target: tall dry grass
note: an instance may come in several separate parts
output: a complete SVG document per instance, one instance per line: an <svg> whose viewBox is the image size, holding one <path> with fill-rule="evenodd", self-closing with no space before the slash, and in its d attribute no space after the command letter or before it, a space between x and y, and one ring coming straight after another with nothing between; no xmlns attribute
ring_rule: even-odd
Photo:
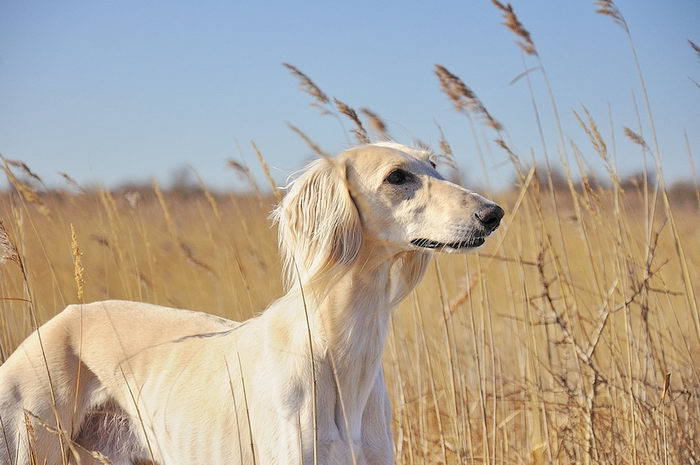
<svg viewBox="0 0 700 465"><path fill-rule="evenodd" d="M516 172L516 186L495 196L508 212L503 226L484 249L467 256L438 256L417 290L395 311L384 364L394 408L395 447L398 463L523 464L567 463L700 464L700 317L696 287L700 279L700 192L695 183L676 201L664 181L652 109L629 27L613 1L599 1L599 12L622 26L632 47L632 63L639 74L652 143L647 143L641 130L624 127L624 133L652 163L641 180L621 181L595 118L585 107L575 113L591 144L584 148L571 143L561 127L557 103L534 40L509 4L493 1L524 52L522 78L526 79L542 141L543 168L528 168L530 155L515 153L505 139L502 125L461 79L443 66L436 67L440 85L467 120L478 144L478 130L471 120L481 121L511 161ZM72 302L122 298L200 310L237 320L253 317L283 292L275 236L266 217L277 199L251 184L251 195L211 194L202 180L193 194L167 190L157 184L132 192L83 189L66 173L70 191L47 192L39 175L18 161L2 160L13 191L0 195L0 360L4 360L33 329ZM330 98L301 70L285 64L323 114L346 115L353 123L355 137L363 141L369 136L357 112L339 100ZM541 73L556 123L554 130L540 126L541 108L532 91L534 73ZM587 172L587 157L600 157L607 170L608 182L594 181ZM376 113L362 108L377 136L386 139L389 129ZM448 169L456 168L450 145L440 131L441 160ZM297 127L290 125L320 157L327 153ZM249 168L231 160L229 165L254 184ZM543 135L551 130L558 135L559 146L547 148ZM482 160L491 152L475 146ZM256 154L264 164L263 153L253 144ZM550 159L556 153L562 172Z"/></svg>
<svg viewBox="0 0 700 465"><path fill-rule="evenodd" d="M402 304L394 316L385 364L394 406L397 451L402 463L691 463L698 459L700 416L697 359L700 355L698 316L683 274L686 267L691 285L698 280L699 247L697 205L676 208L676 234L670 227L660 199L650 243L646 241L642 190L621 191L617 213L611 189L559 191L555 206L545 178L528 173L520 190L499 197L508 212L507 223L484 250L466 257L440 256L414 295ZM0 269L0 356L4 359L34 327L30 298L40 324L69 303L102 299L123 298L196 309L239 320L254 316L282 292L275 236L265 217L274 200L269 197L213 196L199 195L180 197L176 191L142 196L137 202L105 191L47 196L43 199L52 212L47 218L15 193L0 196L0 212L10 237L18 244L29 285L11 258Z"/></svg>

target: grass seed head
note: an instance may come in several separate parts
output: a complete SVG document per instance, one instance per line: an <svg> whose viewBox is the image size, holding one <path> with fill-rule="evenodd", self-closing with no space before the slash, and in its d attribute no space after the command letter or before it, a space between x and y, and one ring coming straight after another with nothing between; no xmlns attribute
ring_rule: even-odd
<svg viewBox="0 0 700 465"><path fill-rule="evenodd" d="M504 4L497 0L492 0L492 2L502 13L505 21L502 24L512 31L521 40L516 42L521 49L526 53L530 55L537 56L538 54L530 33L519 20L511 4L509 3Z"/></svg>
<svg viewBox="0 0 700 465"><path fill-rule="evenodd" d="M294 66L288 63L282 63L294 76L298 78L301 90L311 96L316 100L316 105L321 106L327 105L329 102L329 98L314 82L311 78Z"/></svg>
<svg viewBox="0 0 700 465"><path fill-rule="evenodd" d="M435 73L439 81L443 92L454 102L456 110L465 113L469 111L484 122L488 126L497 131L503 130L503 126L492 116L485 106L473 91L456 75L451 72L441 65L435 65Z"/></svg>
<svg viewBox="0 0 700 465"><path fill-rule="evenodd" d="M627 127L624 127L624 132L627 137L633 142L638 145L639 145L644 148L647 149L648 147L645 141L642 137L642 136Z"/></svg>
<svg viewBox="0 0 700 465"><path fill-rule="evenodd" d="M79 246L76 233L73 224L70 224L71 234L71 244L74 266L74 278L76 285L77 298L80 303L84 302L84 288L85 284L84 277L84 268L82 264L82 252Z"/></svg>
<svg viewBox="0 0 700 465"><path fill-rule="evenodd" d="M51 214L49 207L47 206L34 188L17 178L10 167L11 166L8 160L1 156L3 163L2 168L6 175L9 181L26 201L36 206L40 213L47 217Z"/></svg>
<svg viewBox="0 0 700 465"><path fill-rule="evenodd" d="M84 189L79 184L76 180L66 173L64 172L60 172L59 170L58 174L66 181L66 183L80 192L84 192Z"/></svg>
<svg viewBox="0 0 700 465"><path fill-rule="evenodd" d="M27 164L19 160L15 160L7 159L7 164L18 168L22 171L28 176L43 185L44 185L43 180L34 172L30 168Z"/></svg>
<svg viewBox="0 0 700 465"><path fill-rule="evenodd" d="M0 221L0 263L4 263L7 261L14 262L21 266L20 257L18 251L12 240L11 240L7 231L1 219Z"/></svg>
<svg viewBox="0 0 700 465"><path fill-rule="evenodd" d="M350 119L355 124L356 128L352 130L360 144L367 144L371 142L364 127L355 110L351 107L345 103L334 97L334 102L336 106L339 111Z"/></svg>
<svg viewBox="0 0 700 465"><path fill-rule="evenodd" d="M388 132L387 126L383 120L378 114L366 107L364 107L359 110L368 118L371 128L378 134L384 138L388 140L390 139Z"/></svg>
<svg viewBox="0 0 700 465"><path fill-rule="evenodd" d="M700 59L700 46L689 40L688 41L690 46L696 53L699 59Z"/></svg>
<svg viewBox="0 0 700 465"><path fill-rule="evenodd" d="M607 16L611 17L614 21L626 31L629 31L626 21L622 15L619 9L613 0L597 0L596 2L597 8L596 13Z"/></svg>

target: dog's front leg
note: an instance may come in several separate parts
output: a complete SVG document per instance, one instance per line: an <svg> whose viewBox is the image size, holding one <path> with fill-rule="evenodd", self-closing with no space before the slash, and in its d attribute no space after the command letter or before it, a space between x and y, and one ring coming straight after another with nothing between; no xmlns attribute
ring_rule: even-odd
<svg viewBox="0 0 700 465"><path fill-rule="evenodd" d="M276 422L268 424L264 433L257 435L256 448L259 455L257 463L267 465L304 465L303 454L298 418L287 418L286 415L278 417Z"/></svg>
<svg viewBox="0 0 700 465"><path fill-rule="evenodd" d="M363 450L362 440L354 440L351 446L342 436L332 415L317 411L315 422L310 403L295 414L285 414L278 417L274 425L270 424L267 433L259 437L257 443L261 464L318 465L366 465L374 462L366 462Z"/></svg>
<svg viewBox="0 0 700 465"><path fill-rule="evenodd" d="M363 443L357 427L358 434L352 440L348 440L345 431L345 424L340 407L337 403L335 385L329 381L330 376L324 378L322 370L317 385L316 408L313 408L313 400L310 390L300 410L298 427L294 437L298 439L303 455L303 465L363 465L374 464L366 460L363 448Z"/></svg>
<svg viewBox="0 0 700 465"><path fill-rule="evenodd" d="M318 461L319 465L375 465L367 460L362 449L361 441L353 441L352 449L346 440L337 439L336 440L322 441L319 447L319 457ZM309 461L308 464L313 464L313 461Z"/></svg>
<svg viewBox="0 0 700 465"><path fill-rule="evenodd" d="M393 446L393 441L391 427L391 405L386 390L383 370L380 370L378 374L364 410L362 420L362 442L363 450L369 464L376 465L390 465L394 463Z"/></svg>

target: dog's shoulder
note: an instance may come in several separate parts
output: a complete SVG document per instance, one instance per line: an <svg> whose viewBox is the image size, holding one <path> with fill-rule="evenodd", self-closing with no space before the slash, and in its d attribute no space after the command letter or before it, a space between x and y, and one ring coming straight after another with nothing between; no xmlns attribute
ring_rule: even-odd
<svg viewBox="0 0 700 465"><path fill-rule="evenodd" d="M108 300L84 304L70 305L57 317L63 319L71 334L79 334L79 328L94 335L104 333L105 338L113 338L115 333L121 338L144 340L160 343L197 335L225 333L238 327L240 323L207 313L190 310L167 307L148 303L120 300Z"/></svg>

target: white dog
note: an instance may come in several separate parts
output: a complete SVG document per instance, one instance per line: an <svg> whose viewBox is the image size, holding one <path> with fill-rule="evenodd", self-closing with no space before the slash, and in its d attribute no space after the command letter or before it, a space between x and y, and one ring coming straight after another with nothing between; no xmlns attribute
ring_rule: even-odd
<svg viewBox="0 0 700 465"><path fill-rule="evenodd" d="M314 160L293 183L276 212L289 292L256 318L240 323L200 313L120 300L70 306L32 334L0 368L0 465L95 463L97 450L115 464L153 461L161 465L210 464L393 464L391 413L381 365L391 310L418 284L434 251L465 252L480 246L497 227L504 213L499 206L440 177L428 153L390 142L356 147L334 158Z"/></svg>

